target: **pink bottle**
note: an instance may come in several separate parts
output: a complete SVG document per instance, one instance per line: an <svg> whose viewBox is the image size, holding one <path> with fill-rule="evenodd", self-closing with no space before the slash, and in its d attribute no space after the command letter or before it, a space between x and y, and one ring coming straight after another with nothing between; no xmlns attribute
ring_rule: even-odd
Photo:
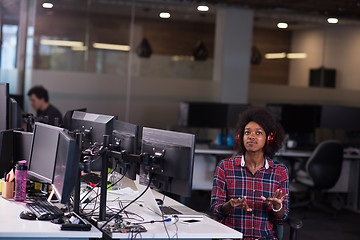
<svg viewBox="0 0 360 240"><path fill-rule="evenodd" d="M23 202L26 201L26 192L27 172L27 161L25 160L21 160L23 161L18 161L15 167L15 193L14 200Z"/></svg>

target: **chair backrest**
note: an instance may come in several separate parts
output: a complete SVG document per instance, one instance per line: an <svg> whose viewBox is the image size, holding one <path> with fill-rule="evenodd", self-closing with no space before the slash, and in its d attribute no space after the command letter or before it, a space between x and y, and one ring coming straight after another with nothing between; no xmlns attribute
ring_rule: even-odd
<svg viewBox="0 0 360 240"><path fill-rule="evenodd" d="M340 142L335 140L328 140L320 143L315 150L309 159L306 165L306 170L309 174L314 182L314 187L318 189L328 189L333 187L339 179L341 171L343 158L343 148Z"/></svg>

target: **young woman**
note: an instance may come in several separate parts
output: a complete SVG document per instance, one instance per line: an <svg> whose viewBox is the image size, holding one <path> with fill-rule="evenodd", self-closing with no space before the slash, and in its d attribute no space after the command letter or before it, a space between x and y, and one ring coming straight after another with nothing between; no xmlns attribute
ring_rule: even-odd
<svg viewBox="0 0 360 240"><path fill-rule="evenodd" d="M273 227L274 224L279 224L287 218L289 206L289 202L288 198L289 190L288 171L285 165L272 161L271 158L281 147L284 140L284 133L283 129L277 122L275 118L270 112L265 109L259 108L252 108L245 111L241 114L237 127L236 143L239 153L235 156L221 161L217 166L214 177L211 199L211 210L224 224L243 233L244 239L277 239Z"/></svg>

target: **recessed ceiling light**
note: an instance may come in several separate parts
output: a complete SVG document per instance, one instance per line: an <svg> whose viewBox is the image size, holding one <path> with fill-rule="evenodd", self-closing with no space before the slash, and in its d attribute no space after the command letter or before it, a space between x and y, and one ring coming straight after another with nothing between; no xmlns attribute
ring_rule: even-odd
<svg viewBox="0 0 360 240"><path fill-rule="evenodd" d="M198 11L204 12L209 11L209 7L205 5L199 5L197 8Z"/></svg>
<svg viewBox="0 0 360 240"><path fill-rule="evenodd" d="M328 23L333 24L334 24L338 23L338 19L336 18L329 18L327 19Z"/></svg>
<svg viewBox="0 0 360 240"><path fill-rule="evenodd" d="M42 5L43 9L44 8L50 9L53 8L53 4L48 2L44 2Z"/></svg>
<svg viewBox="0 0 360 240"><path fill-rule="evenodd" d="M160 18L164 18L165 19L170 18L170 13L166 12L162 12L159 14Z"/></svg>
<svg viewBox="0 0 360 240"><path fill-rule="evenodd" d="M277 27L282 29L286 29L288 26L288 24L284 22L281 22L277 24Z"/></svg>

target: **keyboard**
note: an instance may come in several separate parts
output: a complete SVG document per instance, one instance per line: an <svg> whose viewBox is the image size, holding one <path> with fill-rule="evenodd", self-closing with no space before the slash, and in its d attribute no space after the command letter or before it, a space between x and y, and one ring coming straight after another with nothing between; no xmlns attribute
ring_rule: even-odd
<svg viewBox="0 0 360 240"><path fill-rule="evenodd" d="M57 218L63 216L63 212L57 207L52 203L45 200L39 200L41 201L36 201L31 203L27 203L26 205L29 210L34 213L39 220L49 220Z"/></svg>
<svg viewBox="0 0 360 240"><path fill-rule="evenodd" d="M181 215L182 213L178 211L171 207L167 206L159 206L160 209L164 215Z"/></svg>
<svg viewBox="0 0 360 240"><path fill-rule="evenodd" d="M81 176L81 181L86 183L90 183L95 185L101 182L101 177L97 174L93 173L89 173Z"/></svg>

